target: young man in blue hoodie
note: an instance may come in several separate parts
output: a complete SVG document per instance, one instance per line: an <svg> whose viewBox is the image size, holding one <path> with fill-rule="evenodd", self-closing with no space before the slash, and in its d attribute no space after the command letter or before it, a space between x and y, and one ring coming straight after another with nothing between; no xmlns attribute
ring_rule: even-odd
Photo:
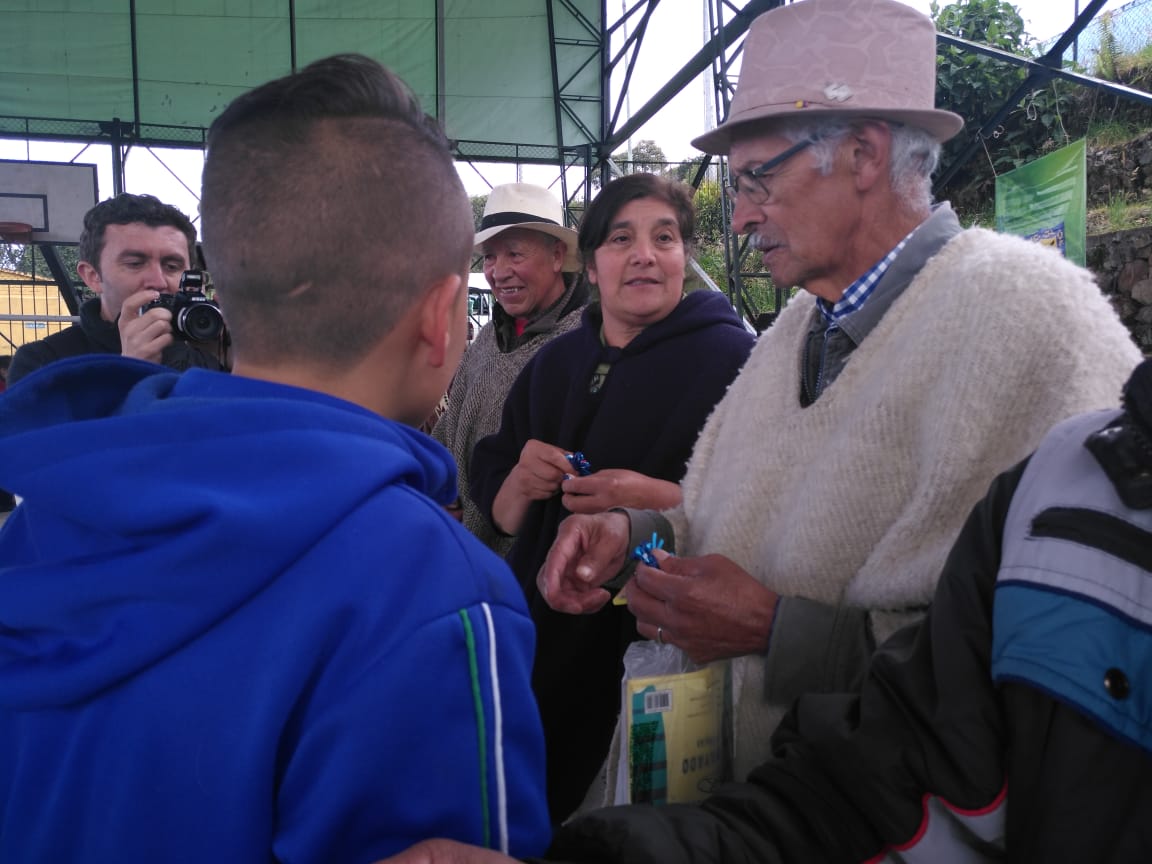
<svg viewBox="0 0 1152 864"><path fill-rule="evenodd" d="M233 342L234 375L195 369L182 374L119 356L62 360L18 383L0 401L0 484L24 499L0 531L0 861L364 862L390 854L423 837L444 835L521 855L539 854L548 842L539 720L529 685L534 636L522 593L504 564L444 513L456 490L454 465L446 450L416 430L448 385L466 340L466 277L472 245L472 213L441 132L400 80L368 58L340 55L237 98L212 125L203 182L203 238Z"/></svg>

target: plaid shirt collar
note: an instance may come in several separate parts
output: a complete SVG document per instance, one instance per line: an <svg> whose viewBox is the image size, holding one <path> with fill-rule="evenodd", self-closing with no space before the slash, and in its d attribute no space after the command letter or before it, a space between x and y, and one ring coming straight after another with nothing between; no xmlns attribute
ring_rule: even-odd
<svg viewBox="0 0 1152 864"><path fill-rule="evenodd" d="M915 228L897 244L891 251L847 288L834 306L822 298L817 298L816 303L827 324L832 327L842 318L861 309L878 283L915 232Z"/></svg>

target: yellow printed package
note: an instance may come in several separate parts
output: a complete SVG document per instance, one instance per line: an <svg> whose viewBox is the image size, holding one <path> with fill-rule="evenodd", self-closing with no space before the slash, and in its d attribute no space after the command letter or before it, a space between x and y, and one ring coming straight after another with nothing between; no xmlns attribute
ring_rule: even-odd
<svg viewBox="0 0 1152 864"><path fill-rule="evenodd" d="M725 679L728 663L716 663L693 671L627 679L623 683L628 788L630 802L659 804L692 802L705 797L717 783L727 778L725 707Z"/></svg>

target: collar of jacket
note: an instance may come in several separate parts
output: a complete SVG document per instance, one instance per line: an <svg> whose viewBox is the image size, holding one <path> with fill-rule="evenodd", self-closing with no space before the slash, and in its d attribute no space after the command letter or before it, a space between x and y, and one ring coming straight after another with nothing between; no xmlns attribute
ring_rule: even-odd
<svg viewBox="0 0 1152 864"><path fill-rule="evenodd" d="M117 323L107 321L101 317L101 299L96 296L85 301L80 308L80 325L86 336L103 350L109 353L117 354L121 353L121 342Z"/></svg>
<svg viewBox="0 0 1152 864"><path fill-rule="evenodd" d="M573 274L572 284L568 286L558 301L534 319L529 322L521 335L517 337L514 317L510 315L497 303L494 308L493 322L497 346L502 353L509 353L537 335L547 333L554 329L558 322L573 311L585 305L588 298L588 289L582 274Z"/></svg>
<svg viewBox="0 0 1152 864"><path fill-rule="evenodd" d="M946 201L933 206L931 215L912 233L904 247L890 264L873 289L867 303L857 310L837 319L836 325L858 346L877 324L891 306L930 259L963 229L953 210Z"/></svg>

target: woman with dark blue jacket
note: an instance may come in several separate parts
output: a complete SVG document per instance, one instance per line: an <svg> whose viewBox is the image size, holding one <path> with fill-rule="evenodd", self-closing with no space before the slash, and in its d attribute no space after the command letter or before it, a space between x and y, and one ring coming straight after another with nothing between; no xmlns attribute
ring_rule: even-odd
<svg viewBox="0 0 1152 864"><path fill-rule="evenodd" d="M599 299L585 310L581 327L546 344L519 377L506 400L500 432L478 442L471 464L471 494L499 531L517 537L507 559L525 590L539 633L533 686L540 704L547 746L549 801L553 822L560 822L579 806L607 752L618 712L623 652L639 637L627 608L610 606L591 616L572 617L549 609L534 583L561 521L571 513L598 513L613 507L667 508L680 503L679 482L699 431L750 352L753 341L724 295L706 290L684 294L684 278L694 227L693 203L685 186L647 174L634 174L609 183L587 209L578 238L589 281L598 289ZM576 453L587 461L586 476L578 469Z"/></svg>

